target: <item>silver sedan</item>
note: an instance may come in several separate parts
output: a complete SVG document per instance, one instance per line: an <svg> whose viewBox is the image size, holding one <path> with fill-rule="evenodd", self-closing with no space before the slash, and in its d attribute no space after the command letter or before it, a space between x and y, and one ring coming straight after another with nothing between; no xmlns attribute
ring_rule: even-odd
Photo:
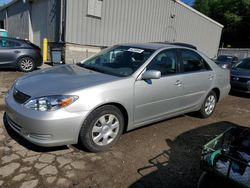
<svg viewBox="0 0 250 188"><path fill-rule="evenodd" d="M221 68L207 57L195 49L179 45L147 43L145 44L131 44L117 45L107 49L92 57L78 64L59 66L30 73L16 80L5 99L7 109L5 115L8 125L25 138L31 142L41 146L54 146L80 143L93 152L106 150L116 143L122 133L154 122L189 112L197 111L203 119L213 114L217 102L227 95L230 89L230 75L229 71Z"/></svg>

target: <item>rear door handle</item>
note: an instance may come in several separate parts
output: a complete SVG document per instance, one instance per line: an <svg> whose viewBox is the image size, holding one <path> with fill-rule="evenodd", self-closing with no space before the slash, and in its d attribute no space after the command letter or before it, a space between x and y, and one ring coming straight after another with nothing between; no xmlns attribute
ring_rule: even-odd
<svg viewBox="0 0 250 188"><path fill-rule="evenodd" d="M21 53L21 51L17 50L13 52L17 53Z"/></svg>
<svg viewBox="0 0 250 188"><path fill-rule="evenodd" d="M177 80L175 84L174 82L174 85L179 86L183 85L181 84L183 83L179 80Z"/></svg>

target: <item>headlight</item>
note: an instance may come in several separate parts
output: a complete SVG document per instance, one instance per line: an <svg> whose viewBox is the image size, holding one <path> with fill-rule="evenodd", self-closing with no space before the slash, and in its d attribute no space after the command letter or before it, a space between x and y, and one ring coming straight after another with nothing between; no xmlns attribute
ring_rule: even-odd
<svg viewBox="0 0 250 188"><path fill-rule="evenodd" d="M32 109L38 111L52 111L68 106L74 102L78 99L78 96L70 96L58 95L56 96L50 96L42 97L34 99L29 100L24 106L29 109Z"/></svg>
<svg viewBox="0 0 250 188"><path fill-rule="evenodd" d="M229 65L227 64L222 64L221 67L225 69L229 68Z"/></svg>

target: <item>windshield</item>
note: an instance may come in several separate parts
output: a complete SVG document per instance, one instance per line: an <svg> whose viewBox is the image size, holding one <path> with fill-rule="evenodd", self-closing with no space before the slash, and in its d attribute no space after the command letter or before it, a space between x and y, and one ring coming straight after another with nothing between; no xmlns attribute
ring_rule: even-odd
<svg viewBox="0 0 250 188"><path fill-rule="evenodd" d="M246 69L250 70L250 59L243 59L240 63L235 66L237 68Z"/></svg>
<svg viewBox="0 0 250 188"><path fill-rule="evenodd" d="M128 46L115 46L104 50L93 57L82 62L79 66L92 70L103 73L117 76L121 77L125 77L130 75L134 73L140 66L144 64L147 59L154 53L154 50L149 49L139 48Z"/></svg>

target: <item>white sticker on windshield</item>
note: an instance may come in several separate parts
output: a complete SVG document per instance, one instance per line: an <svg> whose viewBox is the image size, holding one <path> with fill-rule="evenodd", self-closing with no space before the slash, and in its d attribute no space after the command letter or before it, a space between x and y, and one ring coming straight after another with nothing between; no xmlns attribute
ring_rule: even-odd
<svg viewBox="0 0 250 188"><path fill-rule="evenodd" d="M143 49L131 48L130 49L126 50L130 52L141 53L145 51Z"/></svg>

